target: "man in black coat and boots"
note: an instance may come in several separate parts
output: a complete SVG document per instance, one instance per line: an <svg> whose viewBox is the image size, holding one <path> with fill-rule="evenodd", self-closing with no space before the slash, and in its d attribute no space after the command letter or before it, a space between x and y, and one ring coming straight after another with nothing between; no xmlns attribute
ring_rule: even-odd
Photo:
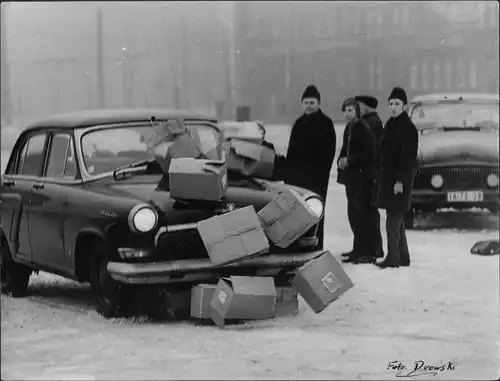
<svg viewBox="0 0 500 381"><path fill-rule="evenodd" d="M331 168L334 160L336 147L336 136L332 120L322 112L319 107L321 99L320 93L314 85L308 85L302 96L302 102L304 113L297 119L292 128L286 158L286 171L284 179L286 183L308 189L316 193L322 197L326 205L326 200ZM318 249L323 249L324 225L324 217L318 225Z"/></svg>
<svg viewBox="0 0 500 381"><path fill-rule="evenodd" d="M410 210L411 197L418 146L418 134L417 129L406 112L407 104L407 97L405 91L399 87L394 87L388 99L392 116L386 123L382 136L379 160L379 174L376 204L380 209L385 209L387 214L386 227L388 244L387 257L376 265L381 268L405 266L410 266L410 255L407 243L404 225L404 214Z"/></svg>
<svg viewBox="0 0 500 381"><path fill-rule="evenodd" d="M373 242L373 234L370 230L370 226L368 218L373 205L373 195L375 183L375 137L369 126L360 116L360 110L358 102L353 98L348 98L343 102L342 107L347 123L343 136L343 143L338 162L338 175L337 182L345 185L346 189L348 216L349 223L354 237L353 250L342 255L349 257L342 262L363 263L374 263L377 252Z"/></svg>
<svg viewBox="0 0 500 381"><path fill-rule="evenodd" d="M377 158L379 154L380 144L383 128L383 124L376 110L379 101L374 97L366 95L360 95L353 98L359 103L361 114L361 118L370 126L375 138L376 148L375 157ZM369 208L367 226L371 233L371 237L376 253L376 257L384 257L383 246L383 242L380 227L380 214L374 202L373 202ZM373 201L375 200L376 186L373 186ZM377 168L375 168L375 177L377 177Z"/></svg>

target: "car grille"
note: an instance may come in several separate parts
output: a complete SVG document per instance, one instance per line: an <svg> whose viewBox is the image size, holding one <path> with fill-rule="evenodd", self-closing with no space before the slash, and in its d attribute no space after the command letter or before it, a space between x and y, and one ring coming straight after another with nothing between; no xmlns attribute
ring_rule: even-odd
<svg viewBox="0 0 500 381"><path fill-rule="evenodd" d="M197 259L208 258L208 254L202 241L196 229L166 233L160 236L157 246L154 252L154 258L157 260L170 260L193 259ZM270 253L280 254L278 253L303 252L313 250L314 247L309 248L300 247L297 240L296 242L290 246L284 249L276 247L277 246L271 244L270 249ZM315 226L303 235L303 237L313 237L315 234Z"/></svg>
<svg viewBox="0 0 500 381"><path fill-rule="evenodd" d="M443 189L477 188L483 188L487 187L486 178L487 180L488 175L494 173L499 174L499 167L475 166L451 166L447 167L429 167L420 169L416 175L414 183L414 188L432 188L431 181L432 175L439 174L443 176Z"/></svg>

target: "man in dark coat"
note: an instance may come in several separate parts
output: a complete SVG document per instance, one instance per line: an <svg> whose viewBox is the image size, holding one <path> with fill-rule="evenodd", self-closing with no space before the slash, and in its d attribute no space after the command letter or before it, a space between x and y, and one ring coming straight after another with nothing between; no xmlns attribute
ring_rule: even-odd
<svg viewBox="0 0 500 381"><path fill-rule="evenodd" d="M374 97L365 95L360 95L355 97L360 106L361 116L364 121L369 125L375 137L376 148L375 157L378 157L383 127L383 124L376 110L379 101ZM373 201L368 211L367 218L367 226L370 232L371 241L376 252L377 257L384 257L383 248L383 242L380 227L380 214ZM373 188L373 193L376 193L376 185ZM375 194L373 194L373 199L375 198Z"/></svg>
<svg viewBox="0 0 500 381"><path fill-rule="evenodd" d="M382 136L379 160L379 173L376 205L387 212L386 228L388 244L387 255L383 261L377 264L380 268L406 266L410 266L410 256L404 226L404 214L410 210L411 197L418 146L418 134L417 129L406 112L407 98L405 91L399 87L395 87L389 97L389 105L392 115L386 124Z"/></svg>
<svg viewBox="0 0 500 381"><path fill-rule="evenodd" d="M334 160L336 147L336 137L333 122L329 117L325 115L319 107L321 99L320 93L314 85L309 85L305 90L302 96L302 102L304 113L297 119L292 128L286 158L286 171L284 179L286 183L302 187L317 193L322 197L326 206L326 200L331 168ZM323 249L324 217L318 227L319 249Z"/></svg>
<svg viewBox="0 0 500 381"><path fill-rule="evenodd" d="M358 102L353 98L347 98L341 106L347 121L343 136L343 143L338 161L338 175L337 182L345 185L346 189L348 216L349 223L354 237L353 250L343 255L349 257L343 262L362 263L374 263L376 256L376 249L373 242L373 234L370 230L368 215L372 208L375 173L375 137L367 123L360 118L360 110Z"/></svg>

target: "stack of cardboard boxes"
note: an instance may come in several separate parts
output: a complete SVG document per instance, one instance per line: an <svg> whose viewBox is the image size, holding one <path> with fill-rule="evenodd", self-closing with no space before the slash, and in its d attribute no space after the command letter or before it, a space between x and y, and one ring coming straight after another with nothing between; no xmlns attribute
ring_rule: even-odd
<svg viewBox="0 0 500 381"><path fill-rule="evenodd" d="M272 277L260 276L233 276L221 279L217 285L200 284L193 287L191 295L191 316L201 318L210 318L221 328L228 319L248 320L273 318L277 316L298 314L298 292L315 312L320 312L354 285L332 255L326 251L297 270L290 287L276 288ZM277 188L275 198L257 213L252 205L198 222L197 229L209 257L215 266L222 266L268 253L271 243L282 248L289 247L313 226L319 222L319 218L300 195L284 186ZM163 165L168 165L171 198L175 199L220 202L227 191L227 168L237 169L247 175L272 176L274 156L257 142L233 139L230 146L224 147L222 160L200 159L200 152L197 145L188 134L180 134L169 148Z"/></svg>
<svg viewBox="0 0 500 381"><path fill-rule="evenodd" d="M274 278L263 276L233 276L221 279L217 285L201 284L193 287L191 298L191 316L204 319L211 318L221 329L227 320L242 319L240 320L266 319L298 313L298 294L300 294L316 313L321 311L354 285L330 252L325 251L320 255L297 270L290 287L275 287ZM215 266L221 266L257 256L269 252L270 243L280 247L288 247L320 220L299 195L283 187L277 193L276 197L257 213L252 205L201 221L197 224L198 231L207 251L208 255Z"/></svg>

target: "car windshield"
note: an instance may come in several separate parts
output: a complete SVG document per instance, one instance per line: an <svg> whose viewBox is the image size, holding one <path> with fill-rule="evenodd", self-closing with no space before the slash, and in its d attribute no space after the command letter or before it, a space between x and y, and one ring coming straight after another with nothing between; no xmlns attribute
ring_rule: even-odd
<svg viewBox="0 0 500 381"><path fill-rule="evenodd" d="M175 140L164 135L157 134L161 129L161 124L152 125L148 124L139 125L135 123L130 125L93 130L84 134L81 141L85 167L88 173L95 176L101 174L110 172L120 167L129 165L143 160L154 159L159 157L164 158L168 149ZM186 121L185 125L188 133L197 143L204 156L210 159L220 159L220 135L217 129L209 122L190 122Z"/></svg>
<svg viewBox="0 0 500 381"><path fill-rule="evenodd" d="M414 107L410 117L419 130L426 130L439 129L444 127L463 128L474 128L499 129L499 114L498 103L485 103L459 102L451 103L444 103L421 104Z"/></svg>

